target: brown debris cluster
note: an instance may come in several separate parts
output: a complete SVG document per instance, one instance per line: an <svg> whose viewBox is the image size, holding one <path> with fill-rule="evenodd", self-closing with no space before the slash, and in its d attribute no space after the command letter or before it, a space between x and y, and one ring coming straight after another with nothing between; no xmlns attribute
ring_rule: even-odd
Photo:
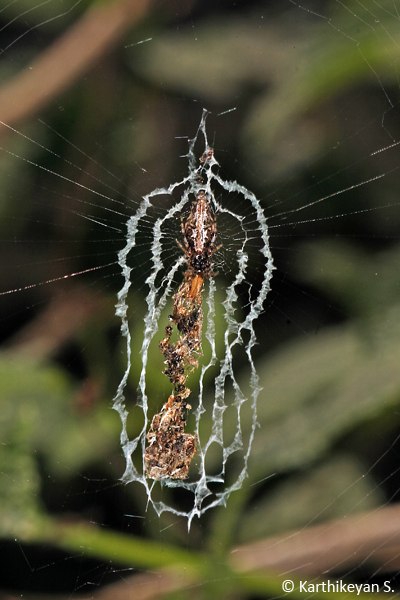
<svg viewBox="0 0 400 600"><path fill-rule="evenodd" d="M196 451L196 435L184 433L185 419L185 408L192 408L183 401L177 400L178 396L171 394L161 413L154 416L147 438L149 445L145 451L145 458L147 478L158 479L168 477L176 479L184 479L187 475L190 463Z"/></svg>

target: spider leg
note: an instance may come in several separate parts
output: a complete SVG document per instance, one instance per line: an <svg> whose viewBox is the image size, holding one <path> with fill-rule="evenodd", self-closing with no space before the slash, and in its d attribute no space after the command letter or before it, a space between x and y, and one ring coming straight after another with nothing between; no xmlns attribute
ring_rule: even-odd
<svg viewBox="0 0 400 600"><path fill-rule="evenodd" d="M183 252L185 254L187 254L187 248L184 248L181 243L177 240L176 241L176 242L179 247Z"/></svg>
<svg viewBox="0 0 400 600"><path fill-rule="evenodd" d="M211 249L209 255L210 256L211 256L223 246L222 244L221 244L216 247Z"/></svg>
<svg viewBox="0 0 400 600"><path fill-rule="evenodd" d="M186 239L185 226L182 214L181 217L181 231L184 239Z"/></svg>

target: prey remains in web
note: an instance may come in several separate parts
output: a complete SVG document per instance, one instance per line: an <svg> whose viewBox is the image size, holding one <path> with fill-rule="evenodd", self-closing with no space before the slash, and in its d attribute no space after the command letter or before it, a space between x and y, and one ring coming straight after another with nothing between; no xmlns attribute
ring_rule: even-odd
<svg viewBox="0 0 400 600"><path fill-rule="evenodd" d="M118 411L122 422L121 442L126 461L123 482L144 485L149 503L159 515L166 510L191 520L213 506L225 504L231 492L240 488L247 474L251 448L257 424L257 400L260 388L252 354L256 339L254 324L261 312L270 287L273 265L269 245L266 217L255 195L235 181L225 181L218 173L219 164L207 140L206 127L207 110L203 112L199 128L194 138L189 141L189 174L182 180L152 191L144 197L136 212L127 223L126 243L118 256L124 282L119 294L115 312L122 320L121 331L126 340L127 366L114 399L113 408ZM128 408L132 401L125 398L128 381L133 380L131 351L132 339L128 319L129 297L135 252L142 253L143 240L149 240L147 249L151 264L145 283L147 288L146 306L140 354L141 366L137 381L136 406L143 414L143 423L139 432L132 440L128 434ZM158 398L148 395L153 383L149 378L149 362L155 342L165 362L164 372L172 386L167 399L154 411ZM160 501L159 488L185 488L192 497L192 508L182 510L164 492ZM196 156L195 149L203 136L204 146ZM166 326L165 309L171 313Z"/></svg>

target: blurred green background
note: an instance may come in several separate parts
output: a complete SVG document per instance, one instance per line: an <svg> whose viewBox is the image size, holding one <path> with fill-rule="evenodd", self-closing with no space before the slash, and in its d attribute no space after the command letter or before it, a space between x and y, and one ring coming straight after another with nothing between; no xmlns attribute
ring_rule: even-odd
<svg viewBox="0 0 400 600"><path fill-rule="evenodd" d="M273 577L248 560L245 577L231 559L232 549L327 521L377 509L399 499L398 451L400 388L399 199L399 87L397 63L400 57L399 19L391 2L246 1L131 2L121 0L30 2L1 3L0 176L1 311L0 398L1 588L11 593L102 595L118 596L115 582L131 577L134 597L172 595L184 598L270 597L281 594L279 575L286 569L278 562ZM125 366L125 353L113 307L122 282L115 256L124 244L125 224L145 192L181 179L187 173L187 138L195 135L204 106L211 112L206 127L224 178L236 180L258 195L267 217L276 270L264 311L256 327L259 343L254 353L263 391L259 399L259 421L247 480L226 504L193 521L189 534L186 520L165 512L160 518L150 510L142 487L119 483L125 467L119 443L120 421L110 405ZM141 413L134 407L149 254L136 255L130 306L134 370L127 393L129 434L137 434ZM169 394L158 352L153 352L149 392L159 408ZM94 56L71 78L68 67L82 59L89 39L95 47ZM373 581L374 568L367 562L351 573L354 580ZM163 491L165 501L185 510L187 499L177 491ZM349 571L346 550L334 570L335 578ZM56 55L60 84L52 89L56 77L44 61ZM96 48L108 26L114 37ZM323 568L316 562L313 575L323 577ZM259 281L263 276L254 265L252 276ZM70 37L75 53L61 43Z"/></svg>

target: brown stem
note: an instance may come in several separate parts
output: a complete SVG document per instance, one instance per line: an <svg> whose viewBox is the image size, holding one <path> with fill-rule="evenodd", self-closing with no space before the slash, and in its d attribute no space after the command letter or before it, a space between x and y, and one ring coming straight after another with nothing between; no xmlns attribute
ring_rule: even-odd
<svg viewBox="0 0 400 600"><path fill-rule="evenodd" d="M361 565L372 568L380 568L381 572L398 570L400 561L400 503L364 513L324 523L298 531L289 532L284 535L270 537L248 545L239 547L232 555L232 566L241 573L250 570L273 570L280 573L293 571L299 575L318 576L326 576L330 573L346 571Z"/></svg>
<svg viewBox="0 0 400 600"><path fill-rule="evenodd" d="M45 51L40 55L26 68L0 89L0 121L10 126L14 126L33 114L41 110L95 64L99 61L102 56L113 48L127 31L148 12L151 0L115 0L111 2L97 2L87 10L85 14Z"/></svg>

